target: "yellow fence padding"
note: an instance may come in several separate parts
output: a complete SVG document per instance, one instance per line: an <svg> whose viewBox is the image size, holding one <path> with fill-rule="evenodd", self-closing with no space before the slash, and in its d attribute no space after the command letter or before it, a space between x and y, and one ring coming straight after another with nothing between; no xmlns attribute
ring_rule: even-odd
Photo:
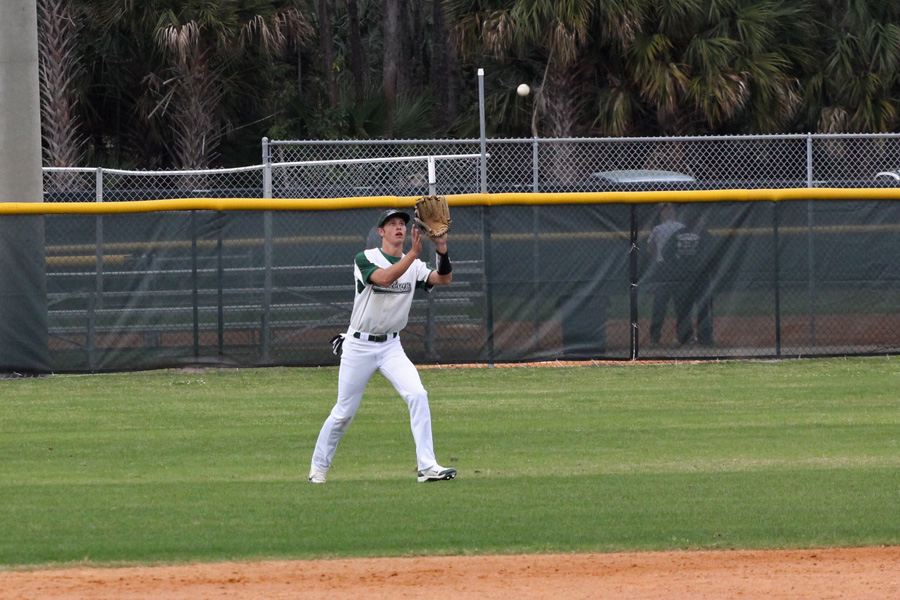
<svg viewBox="0 0 900 600"><path fill-rule="evenodd" d="M447 195L450 206L546 205L685 202L733 202L811 200L900 200L900 188L789 188L785 189L747 189L621 192L513 193ZM81 214L120 214L152 212L201 210L216 211L310 211L373 208L413 208L418 197L377 196L317 199L206 198L192 198L115 202L12 202L0 203L0 215Z"/></svg>

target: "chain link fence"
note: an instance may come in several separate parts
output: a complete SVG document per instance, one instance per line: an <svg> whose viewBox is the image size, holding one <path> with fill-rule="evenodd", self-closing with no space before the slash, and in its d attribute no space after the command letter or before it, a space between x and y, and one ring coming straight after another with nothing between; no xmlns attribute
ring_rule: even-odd
<svg viewBox="0 0 900 600"><path fill-rule="evenodd" d="M427 193L631 191L653 189L673 189L673 180L660 177L660 170L684 176L678 189L786 188L809 187L893 187L900 184L900 136L888 134L854 135L806 135L669 138L530 139L486 140L483 160L479 140L262 141L263 164L241 168L194 171L133 171L97 168L44 168L44 185L46 201L120 201L201 197L331 198L367 196L413 196ZM482 159L485 165L484 190L479 172ZM644 179L634 179L635 172L645 172Z"/></svg>
<svg viewBox="0 0 900 600"><path fill-rule="evenodd" d="M685 137L681 138L513 139L486 140L486 192L554 192L647 189L646 182L616 182L598 174L623 171L672 171L690 176L688 189L831 187L880 187L897 185L900 166L900 136L892 134L851 135L807 135ZM264 140L264 155L273 163L299 161L335 160L341 158L368 159L415 155L476 154L480 152L480 140L300 142ZM479 182L463 178L439 178L442 193L479 193Z"/></svg>
<svg viewBox="0 0 900 600"><path fill-rule="evenodd" d="M247 198L262 197L265 166L260 165L243 168L187 171L134 171L98 168L64 168L44 167L43 172L44 200L50 202L98 202L131 201L202 197L221 198Z"/></svg>
<svg viewBox="0 0 900 600"><path fill-rule="evenodd" d="M663 201L454 207L450 249L454 265L454 284L417 297L402 342L413 359L421 363L533 361L564 359L667 359L820 356L900 352L900 268L894 258L900 251L900 203L895 200L817 198L807 200L768 202L677 202L668 210ZM44 216L50 360L53 371L123 370L198 364L247 366L337 364L327 340L347 327L353 299L352 260L356 253L379 242L374 226L380 207L337 211L193 210L124 214L53 214ZM492 192L679 191L703 189L794 188L872 188L898 185L898 136L773 136L769 137L626 140L488 140L483 159L479 141L321 142L264 142L262 166L192 172L135 172L99 169L44 169L46 201L99 202L177 198L327 198ZM665 219L673 220L667 241L652 233ZM432 246L422 253L434 266Z"/></svg>

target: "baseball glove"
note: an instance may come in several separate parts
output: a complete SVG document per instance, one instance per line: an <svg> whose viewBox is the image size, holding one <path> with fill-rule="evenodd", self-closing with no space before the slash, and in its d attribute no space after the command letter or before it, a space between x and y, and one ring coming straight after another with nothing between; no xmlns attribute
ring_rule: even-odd
<svg viewBox="0 0 900 600"><path fill-rule="evenodd" d="M447 233L450 229L451 222L449 208L446 197L438 195L424 196L416 202L415 211L415 222L428 237L432 238L441 236Z"/></svg>

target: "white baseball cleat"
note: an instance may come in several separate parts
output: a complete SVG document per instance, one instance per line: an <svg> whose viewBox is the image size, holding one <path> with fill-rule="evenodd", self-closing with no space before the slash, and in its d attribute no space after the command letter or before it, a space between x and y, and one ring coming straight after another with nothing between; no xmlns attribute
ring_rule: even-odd
<svg viewBox="0 0 900 600"><path fill-rule="evenodd" d="M457 475L457 470L452 468L446 468L439 465L434 465L433 467L423 470L418 470L418 482L428 482L448 480L455 478Z"/></svg>
<svg viewBox="0 0 900 600"><path fill-rule="evenodd" d="M308 481L311 483L326 483L326 473L319 471L313 466L309 474Z"/></svg>

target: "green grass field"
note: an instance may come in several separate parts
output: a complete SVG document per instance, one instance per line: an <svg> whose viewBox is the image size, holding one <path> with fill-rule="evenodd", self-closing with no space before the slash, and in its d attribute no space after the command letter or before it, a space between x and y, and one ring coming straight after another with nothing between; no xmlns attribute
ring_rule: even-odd
<svg viewBox="0 0 900 600"><path fill-rule="evenodd" d="M427 485L416 483L413 445L405 405L380 375L374 376L356 420L341 444L327 484L315 486L305 482L317 430L335 401L336 368L180 371L2 380L0 393L0 567L70 563L114 564L290 558L735 548L768 548L900 544L900 358L877 358L560 368L497 368L421 371L431 399L437 455L441 463L459 469L457 480Z"/></svg>

